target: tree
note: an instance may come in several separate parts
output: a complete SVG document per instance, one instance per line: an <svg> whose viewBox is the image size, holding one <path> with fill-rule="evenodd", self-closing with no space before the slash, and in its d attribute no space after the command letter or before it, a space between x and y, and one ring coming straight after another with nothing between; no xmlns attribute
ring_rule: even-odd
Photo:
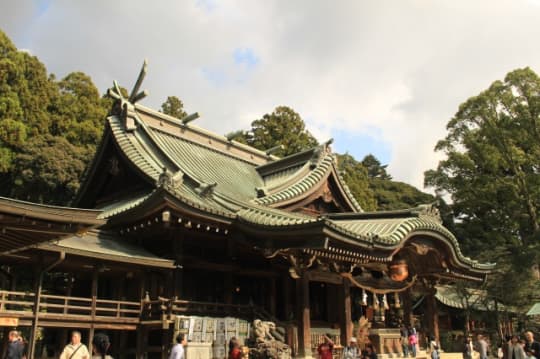
<svg viewBox="0 0 540 359"><path fill-rule="evenodd" d="M305 123L298 113L289 107L283 106L278 106L271 114L265 114L262 118L252 122L250 132L239 134L234 138L242 143L242 137L247 144L254 147L262 150L266 150L281 145L285 147L273 153L278 156L287 156L313 147L319 144L317 141L305 127Z"/></svg>
<svg viewBox="0 0 540 359"><path fill-rule="evenodd" d="M77 145L89 145L96 146L100 140L106 115L108 110L108 101L100 96L99 92L89 76L81 72L74 72L69 74L59 82L57 84L58 92L53 100L49 110L53 119L50 130L51 135L65 137L71 143Z"/></svg>
<svg viewBox="0 0 540 359"><path fill-rule="evenodd" d="M163 113L179 119L183 118L187 116L187 114L184 110L184 105L182 101L178 97L174 96L168 96L166 101L161 105L161 112Z"/></svg>
<svg viewBox="0 0 540 359"><path fill-rule="evenodd" d="M49 125L49 118L47 114L47 107L54 89L53 83L48 79L45 67L35 57L23 52L19 52L7 36L0 30L0 170L0 175L8 172L12 169L15 156L29 135L46 132Z"/></svg>
<svg viewBox="0 0 540 359"><path fill-rule="evenodd" d="M394 210L412 208L417 206L420 204L432 203L435 201L435 197L430 194L422 192L415 187L406 183L382 178L369 178L370 188L373 192L377 203L377 210Z"/></svg>
<svg viewBox="0 0 540 359"><path fill-rule="evenodd" d="M342 155L337 155L339 168L345 181L350 189L352 193L362 207L363 210L368 211L375 211L377 204L374 193L371 189L367 170L363 164L355 159L354 157L348 154L344 154Z"/></svg>
<svg viewBox="0 0 540 359"><path fill-rule="evenodd" d="M378 178L386 180L391 180L392 178L386 171L387 165L382 165L378 159L372 154L367 154L362 161L362 165L366 168L369 178Z"/></svg>
<svg viewBox="0 0 540 359"><path fill-rule="evenodd" d="M66 205L79 184L79 178L83 168L91 159L101 135L110 100L102 98L90 77L80 72L73 72L58 82L53 74L48 76L45 66L34 56L18 50L4 33L0 31L0 195L7 195L15 197Z"/></svg>
<svg viewBox="0 0 540 359"><path fill-rule="evenodd" d="M518 305L530 300L534 286L522 285L530 279L530 267L539 260L540 236L538 212L540 199L540 78L529 68L515 70L507 74L503 81L496 81L486 90L464 102L447 125L448 135L437 143L436 150L444 152L447 158L440 162L436 170L425 172L425 184L434 187L440 194L449 193L452 199L451 209L458 220L455 226L466 250L482 259L498 258L500 271L491 285L491 294L501 300L506 300ZM508 269L526 276L520 278L520 286L511 291L504 288L512 283L504 274ZM506 283L502 288L494 282Z"/></svg>
<svg viewBox="0 0 540 359"><path fill-rule="evenodd" d="M15 167L11 174L12 183L9 196L37 202L44 202L54 204L65 204L69 202L79 188L79 181L89 158L93 155L94 149L75 146L66 139L58 136L47 135L34 137L26 143L23 149L15 158Z"/></svg>

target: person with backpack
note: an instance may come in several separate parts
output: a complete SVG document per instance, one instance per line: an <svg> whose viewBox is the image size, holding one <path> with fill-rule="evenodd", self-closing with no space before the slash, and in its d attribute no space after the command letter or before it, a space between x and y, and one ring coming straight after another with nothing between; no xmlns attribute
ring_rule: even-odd
<svg viewBox="0 0 540 359"><path fill-rule="evenodd" d="M78 331L73 331L71 337L71 342L67 345L66 345L59 358L62 359L90 359L90 355L88 350L86 346L81 341L81 333Z"/></svg>

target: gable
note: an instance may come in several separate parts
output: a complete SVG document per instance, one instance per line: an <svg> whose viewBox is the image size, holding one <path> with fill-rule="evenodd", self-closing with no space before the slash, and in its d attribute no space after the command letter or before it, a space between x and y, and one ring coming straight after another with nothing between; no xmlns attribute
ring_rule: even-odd
<svg viewBox="0 0 540 359"><path fill-rule="evenodd" d="M76 200L78 206L86 208L97 208L116 200L129 197L134 193L138 193L151 190L154 186L127 160L122 152L118 149L109 136L105 135L102 144L98 150L84 180Z"/></svg>
<svg viewBox="0 0 540 359"><path fill-rule="evenodd" d="M332 171L327 177L316 186L314 186L310 194L292 203L276 207L284 210L294 212L299 212L310 215L315 215L317 216L330 213L356 212L344 194L340 187L339 180Z"/></svg>

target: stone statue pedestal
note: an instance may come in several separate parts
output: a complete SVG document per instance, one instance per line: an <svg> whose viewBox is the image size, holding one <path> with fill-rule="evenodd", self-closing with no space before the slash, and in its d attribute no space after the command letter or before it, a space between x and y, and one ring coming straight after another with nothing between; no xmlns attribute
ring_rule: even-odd
<svg viewBox="0 0 540 359"><path fill-rule="evenodd" d="M386 354L389 357L401 357L402 349L400 341L400 330L397 328L376 328L374 329L370 329L369 334L369 339L373 344L376 350L378 355Z"/></svg>

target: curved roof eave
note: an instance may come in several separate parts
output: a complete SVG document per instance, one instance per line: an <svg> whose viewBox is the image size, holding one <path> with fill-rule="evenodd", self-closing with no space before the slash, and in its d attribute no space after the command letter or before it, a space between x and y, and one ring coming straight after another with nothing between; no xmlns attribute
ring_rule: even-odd
<svg viewBox="0 0 540 359"><path fill-rule="evenodd" d="M325 152L316 163L316 166L299 179L296 172L287 183L287 186L281 190L270 194L266 196L255 199L255 203L274 207L283 206L298 202L312 194L318 190L320 185L332 176L334 178L340 194L354 213L362 212L363 210L352 194L336 167L335 156L326 149L324 149ZM294 178L295 182L291 181Z"/></svg>

